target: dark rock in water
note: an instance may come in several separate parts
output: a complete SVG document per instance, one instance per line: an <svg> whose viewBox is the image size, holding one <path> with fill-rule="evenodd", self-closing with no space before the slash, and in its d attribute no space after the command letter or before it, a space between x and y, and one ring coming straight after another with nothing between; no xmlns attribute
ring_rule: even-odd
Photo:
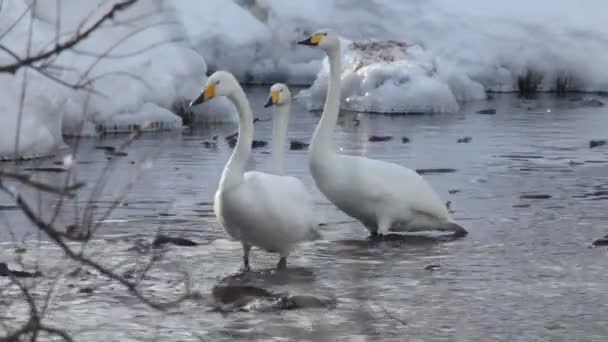
<svg viewBox="0 0 608 342"><path fill-rule="evenodd" d="M480 114L488 115L492 115L496 114L496 109L483 109L485 110L481 110L476 113Z"/></svg>
<svg viewBox="0 0 608 342"><path fill-rule="evenodd" d="M538 159L543 159L544 157L540 155L534 155L514 154L507 154L505 155L500 155L497 157L504 158L518 160Z"/></svg>
<svg viewBox="0 0 608 342"><path fill-rule="evenodd" d="M81 293L88 294L92 294L94 292L94 288L90 287L82 287L84 288L80 288L79 291Z"/></svg>
<svg viewBox="0 0 608 342"><path fill-rule="evenodd" d="M591 140L589 143L589 148L593 148L605 145L607 144L607 141L602 139L603 140Z"/></svg>
<svg viewBox="0 0 608 342"><path fill-rule="evenodd" d="M3 262L0 262L0 276L6 277L13 276L17 278L38 277L42 276L41 272L38 271L33 273L25 271L19 271L11 270L9 269L7 264Z"/></svg>
<svg viewBox="0 0 608 342"><path fill-rule="evenodd" d="M590 107L597 107L595 108L603 107L605 106L604 102L594 98L586 98L582 99L582 105Z"/></svg>
<svg viewBox="0 0 608 342"><path fill-rule="evenodd" d="M461 190L457 189L451 189L453 190L448 190L448 193L451 194L455 194L461 192Z"/></svg>
<svg viewBox="0 0 608 342"><path fill-rule="evenodd" d="M128 153L123 151L110 151L112 152L106 152L110 155L115 156L128 156Z"/></svg>
<svg viewBox="0 0 608 342"><path fill-rule="evenodd" d="M521 200L522 199L548 199L552 197L551 195L545 194L524 194L520 195Z"/></svg>
<svg viewBox="0 0 608 342"><path fill-rule="evenodd" d="M67 237L70 239L77 241L84 241L88 240L91 236L90 230L88 228L75 224L70 224L66 226L65 235Z"/></svg>
<svg viewBox="0 0 608 342"><path fill-rule="evenodd" d="M24 171L28 171L47 172L52 172L56 173L65 172L68 170L66 168L56 167L36 167L34 168L25 168Z"/></svg>
<svg viewBox="0 0 608 342"><path fill-rule="evenodd" d="M217 302L224 304L230 304L239 301L241 301L243 297L250 298L255 298L259 297L266 298L273 298L278 296L262 288L246 285L239 285L221 286L217 285L213 287L212 292L213 299Z"/></svg>
<svg viewBox="0 0 608 342"><path fill-rule="evenodd" d="M175 237L171 237L163 235L158 235L155 239L152 244L155 247L159 247L166 244L171 244L179 246L196 246L199 244L191 240L185 238Z"/></svg>
<svg viewBox="0 0 608 342"><path fill-rule="evenodd" d="M593 241L592 245L595 246L608 246L608 235L607 235L602 238L598 239L594 241Z"/></svg>
<svg viewBox="0 0 608 342"><path fill-rule="evenodd" d="M264 147L268 145L268 143L267 141L259 140L253 140L252 143L252 148L257 148Z"/></svg>
<svg viewBox="0 0 608 342"><path fill-rule="evenodd" d="M209 148L216 148L217 146L217 136L214 136L212 139L212 141L203 141L202 143L204 147Z"/></svg>
<svg viewBox="0 0 608 342"><path fill-rule="evenodd" d="M515 204L511 206L514 208L528 208L532 206L529 204Z"/></svg>
<svg viewBox="0 0 608 342"><path fill-rule="evenodd" d="M294 295L274 293L256 286L246 285L232 285L224 286L216 285L212 290L212 298L222 311L268 311L289 310L313 308L327 308L335 306L335 301L327 299L323 299L309 295ZM255 307L249 305L254 303Z"/></svg>
<svg viewBox="0 0 608 342"><path fill-rule="evenodd" d="M238 132L235 133L226 137L225 139L230 147L233 148L235 147L238 139ZM268 141L258 140L253 140L252 143L252 148L257 148L264 147L268 145Z"/></svg>
<svg viewBox="0 0 608 342"><path fill-rule="evenodd" d="M109 152L115 151L116 148L112 146L95 146L95 149L103 150Z"/></svg>
<svg viewBox="0 0 608 342"><path fill-rule="evenodd" d="M419 174L421 175L428 174L436 174L453 173L457 171L456 169L448 168L432 168L430 169L418 169L414 170Z"/></svg>
<svg viewBox="0 0 608 342"><path fill-rule="evenodd" d="M464 138L459 138L457 141L457 143L468 143L472 141L472 137L462 137Z"/></svg>
<svg viewBox="0 0 608 342"><path fill-rule="evenodd" d="M390 136L377 136L373 135L368 138L369 143L370 142L381 142L393 140L391 139L394 137Z"/></svg>
<svg viewBox="0 0 608 342"><path fill-rule="evenodd" d="M310 144L302 142L294 140L293 139L290 143L290 150L304 150L308 148Z"/></svg>
<svg viewBox="0 0 608 342"><path fill-rule="evenodd" d="M294 295L287 297L283 297L279 304L279 309L293 310L296 309L319 308L326 308L335 306L335 301L317 298L318 297L307 295Z"/></svg>
<svg viewBox="0 0 608 342"><path fill-rule="evenodd" d="M440 265L438 264L432 264L425 266L424 269L427 270L432 271L440 269Z"/></svg>
<svg viewBox="0 0 608 342"><path fill-rule="evenodd" d="M411 140L407 137L402 137L402 143L409 143Z"/></svg>

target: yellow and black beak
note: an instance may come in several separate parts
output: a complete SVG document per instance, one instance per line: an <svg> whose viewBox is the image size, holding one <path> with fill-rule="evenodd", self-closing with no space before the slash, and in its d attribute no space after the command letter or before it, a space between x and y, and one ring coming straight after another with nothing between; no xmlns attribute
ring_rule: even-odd
<svg viewBox="0 0 608 342"><path fill-rule="evenodd" d="M190 107L200 104L209 100L215 96L215 84L208 84L210 85L206 85L200 95L194 100L190 103Z"/></svg>
<svg viewBox="0 0 608 342"><path fill-rule="evenodd" d="M316 46L321 42L323 35L322 33L316 33L304 40L296 42L298 43L296 44L312 46Z"/></svg>
<svg viewBox="0 0 608 342"><path fill-rule="evenodd" d="M271 92L265 105L264 106L265 108L275 105L279 102L279 91L271 91Z"/></svg>

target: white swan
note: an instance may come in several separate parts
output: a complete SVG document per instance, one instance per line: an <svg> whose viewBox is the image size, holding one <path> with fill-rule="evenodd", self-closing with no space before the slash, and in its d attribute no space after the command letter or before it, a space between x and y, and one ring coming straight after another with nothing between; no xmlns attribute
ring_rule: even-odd
<svg viewBox="0 0 608 342"><path fill-rule="evenodd" d="M463 236L468 233L463 227L453 222L445 205L426 181L414 171L396 164L357 156L343 155L336 153L332 140L332 134L336 125L341 101L340 76L342 71L341 62L340 40L337 34L330 30L321 30L297 44L321 47L328 56L330 74L326 101L320 121L314 133L309 152L309 167L316 184L322 193L341 210L361 222L370 231L372 238L390 231L405 231L409 232L433 230L454 232L455 236Z"/></svg>
<svg viewBox="0 0 608 342"><path fill-rule="evenodd" d="M292 191L298 187L293 178L253 171L245 172L246 163L250 155L254 131L252 112L245 93L233 75L225 71L218 71L209 77L200 96L191 102L191 106L219 96L226 96L236 105L239 118L239 129L238 140L231 156L224 169L214 201L214 211L217 218L231 237L242 242L243 248L243 262L245 271L249 269L249 253L252 245L270 252L278 253L281 258L276 268L281 269L286 268L286 258L297 243L310 238L316 224L311 214L312 210L299 202Z"/></svg>

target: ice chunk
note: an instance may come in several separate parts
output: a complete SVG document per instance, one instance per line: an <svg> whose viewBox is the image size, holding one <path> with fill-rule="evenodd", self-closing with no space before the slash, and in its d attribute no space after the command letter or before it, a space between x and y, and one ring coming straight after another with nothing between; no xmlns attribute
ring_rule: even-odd
<svg viewBox="0 0 608 342"><path fill-rule="evenodd" d="M417 45L409 46L406 42L370 40L352 42L344 40L343 45L343 67L341 79L342 89L342 108L347 110L382 113L415 113L438 112L456 112L459 108L459 101L485 98L484 87L453 68L434 59L431 53ZM325 102L328 80L328 64L326 59L324 65L312 86L298 95L299 99L304 101L309 110L320 110Z"/></svg>

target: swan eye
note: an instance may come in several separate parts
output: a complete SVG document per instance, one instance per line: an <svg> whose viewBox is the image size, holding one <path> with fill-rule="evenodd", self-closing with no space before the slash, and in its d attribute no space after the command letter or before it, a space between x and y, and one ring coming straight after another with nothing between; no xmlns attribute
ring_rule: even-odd
<svg viewBox="0 0 608 342"><path fill-rule="evenodd" d="M220 81L218 80L214 83L217 85L221 84L220 83Z"/></svg>
<svg viewBox="0 0 608 342"><path fill-rule="evenodd" d="M328 34L327 33L323 33L323 36L327 36Z"/></svg>
<svg viewBox="0 0 608 342"><path fill-rule="evenodd" d="M281 94L283 91L283 89L280 89Z"/></svg>

